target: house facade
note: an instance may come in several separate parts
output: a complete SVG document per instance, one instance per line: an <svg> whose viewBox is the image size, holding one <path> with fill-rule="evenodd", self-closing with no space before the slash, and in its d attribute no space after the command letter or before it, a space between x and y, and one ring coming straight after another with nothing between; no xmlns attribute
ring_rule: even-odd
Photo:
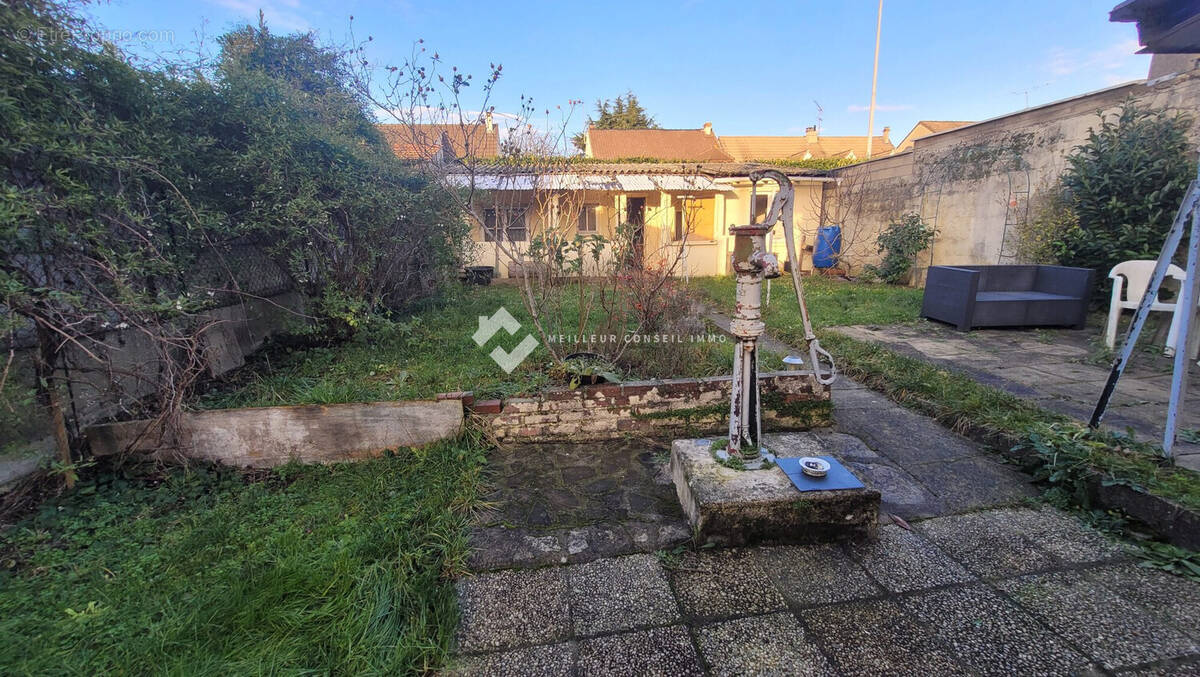
<svg viewBox="0 0 1200 677"><path fill-rule="evenodd" d="M470 265L490 266L503 278L521 273L514 252L528 253L531 242L550 236L570 241L577 236L598 236L605 241L598 266L612 261L617 240L636 252L641 266L673 266L679 277L730 275L729 260L733 244L730 227L750 223L752 211L756 220L763 218L778 188L773 181L761 181L752 195L749 173L756 167L735 163L680 164L650 163L628 164L602 163L576 165L567 170L534 174L508 168L492 173L482 166L473 177L462 177L463 186L472 181L480 196L475 200L481 225L473 229ZM798 242L814 240L819 218L824 184L830 180L822 171L803 169L785 169L795 191L794 220ZM769 240L772 249L785 259L784 235L777 227ZM801 269L812 266L806 255Z"/></svg>
<svg viewBox="0 0 1200 677"><path fill-rule="evenodd" d="M608 265L621 248L634 251L638 266L671 266L679 277L728 275L733 242L730 228L763 219L778 188L772 180L753 186L749 176L756 169L775 168L787 175L794 190L793 218L803 271L811 269L811 249L834 181L827 171L758 162L820 158L855 158L865 155L866 137L819 137L814 128L802 137L717 137L710 122L697 129L586 130L584 157L534 169L499 161L494 127L489 123L467 126L414 125L417 129L384 129L400 157L427 159L452 153L459 158L468 158L450 178L457 187L471 189L475 214L469 265L492 267L498 277L515 277L545 240L571 241L577 237L604 242L596 265ZM768 238L768 244L781 260L786 260L785 239L779 225ZM873 141L875 153L888 154L892 148L886 130Z"/></svg>

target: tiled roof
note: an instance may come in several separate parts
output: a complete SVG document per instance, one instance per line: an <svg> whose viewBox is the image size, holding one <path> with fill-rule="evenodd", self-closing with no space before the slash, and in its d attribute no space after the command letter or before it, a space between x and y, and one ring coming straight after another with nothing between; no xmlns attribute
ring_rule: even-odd
<svg viewBox="0 0 1200 677"><path fill-rule="evenodd" d="M721 136L720 143L733 159L740 162L752 161L820 159L848 157L852 154L856 159L866 159L867 137L863 136ZM875 136L871 154L876 155L891 153L893 146L885 136Z"/></svg>
<svg viewBox="0 0 1200 677"><path fill-rule="evenodd" d="M917 124L922 125L929 129L930 133L939 133L970 124L973 124L973 121L926 121L922 120Z"/></svg>
<svg viewBox="0 0 1200 677"><path fill-rule="evenodd" d="M682 160L727 162L733 159L720 148L716 136L701 129L671 130L655 129L615 130L590 128L588 132L591 152L590 156L599 159L644 158L661 158L665 160Z"/></svg>
<svg viewBox="0 0 1200 677"><path fill-rule="evenodd" d="M904 151L909 149L915 140L926 136L951 130L974 123L971 121L943 121L923 120L916 123L913 128L909 133L896 148L897 151Z"/></svg>
<svg viewBox="0 0 1200 677"><path fill-rule="evenodd" d="M447 135L451 145L458 157L493 158L499 155L499 140L498 129L493 126L490 132L484 123L459 125L455 124L379 124L379 129L397 156L403 159L431 159L438 151L443 132Z"/></svg>

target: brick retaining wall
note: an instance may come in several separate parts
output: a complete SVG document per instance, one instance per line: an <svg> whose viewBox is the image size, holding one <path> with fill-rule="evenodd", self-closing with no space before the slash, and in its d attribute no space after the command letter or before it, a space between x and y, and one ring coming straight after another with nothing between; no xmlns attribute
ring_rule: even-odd
<svg viewBox="0 0 1200 677"><path fill-rule="evenodd" d="M513 397L502 400L475 400L471 393L442 393L437 398L462 400L466 409L491 430L498 440L511 442L554 441L586 441L618 438L629 434L676 433L698 434L722 432L727 429L731 376L694 379L676 379L553 389L528 397ZM808 372L769 372L759 375L762 389L764 429L805 429L831 424L830 388L817 383Z"/></svg>

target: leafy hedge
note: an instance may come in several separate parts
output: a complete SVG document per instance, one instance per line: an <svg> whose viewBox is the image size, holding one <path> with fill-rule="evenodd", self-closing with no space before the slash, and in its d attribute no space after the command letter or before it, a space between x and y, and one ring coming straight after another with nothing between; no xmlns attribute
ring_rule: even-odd
<svg viewBox="0 0 1200 677"><path fill-rule="evenodd" d="M1186 136L1194 120L1188 115L1140 106L1128 99L1116 113L1100 115L1100 125L1089 130L1086 142L1076 147L1067 159L1068 167L1062 176L1067 204L1075 220L1074 226L1066 229L1054 244L1060 264L1094 268L1101 276L1119 262L1134 259L1152 259L1157 257L1189 182L1195 175L1195 154Z"/></svg>
<svg viewBox="0 0 1200 677"><path fill-rule="evenodd" d="M308 297L318 326L346 333L374 314L403 307L427 296L457 267L467 228L446 193L395 157L378 131L366 102L354 93L343 55L318 45L310 35L275 36L264 25L240 28L220 38L220 54L213 65L172 64L156 69L138 68L67 7L51 1L16 0L0 12L0 278L0 334L36 328L43 380L69 344L83 345L114 327L141 331L158 343L163 363L185 363L166 380L184 384L197 373L198 312L240 289L227 257L237 248L252 243L269 254ZM218 279L194 274L199 260L217 261Z"/></svg>

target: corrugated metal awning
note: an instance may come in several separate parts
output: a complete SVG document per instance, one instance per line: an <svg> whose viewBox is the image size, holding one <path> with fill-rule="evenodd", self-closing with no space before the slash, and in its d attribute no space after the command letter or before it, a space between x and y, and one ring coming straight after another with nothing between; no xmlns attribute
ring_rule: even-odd
<svg viewBox="0 0 1200 677"><path fill-rule="evenodd" d="M648 175L626 175L617 175L616 180L622 191L657 191L658 188Z"/></svg>
<svg viewBox="0 0 1200 677"><path fill-rule="evenodd" d="M726 190L721 186L716 184L709 177L703 176L659 175L655 175L650 178L663 191L687 192L702 191L715 191Z"/></svg>
<svg viewBox="0 0 1200 677"><path fill-rule="evenodd" d="M552 190L575 191L579 190L592 191L618 191L622 188L613 175L589 175L557 174L541 178L539 183L544 189Z"/></svg>
<svg viewBox="0 0 1200 677"><path fill-rule="evenodd" d="M533 190L536 184L536 177L529 175L508 175L478 174L473 177L468 175L456 174L445 177L447 181L452 186L463 188L469 188L473 186L475 190L521 191L528 190Z"/></svg>

